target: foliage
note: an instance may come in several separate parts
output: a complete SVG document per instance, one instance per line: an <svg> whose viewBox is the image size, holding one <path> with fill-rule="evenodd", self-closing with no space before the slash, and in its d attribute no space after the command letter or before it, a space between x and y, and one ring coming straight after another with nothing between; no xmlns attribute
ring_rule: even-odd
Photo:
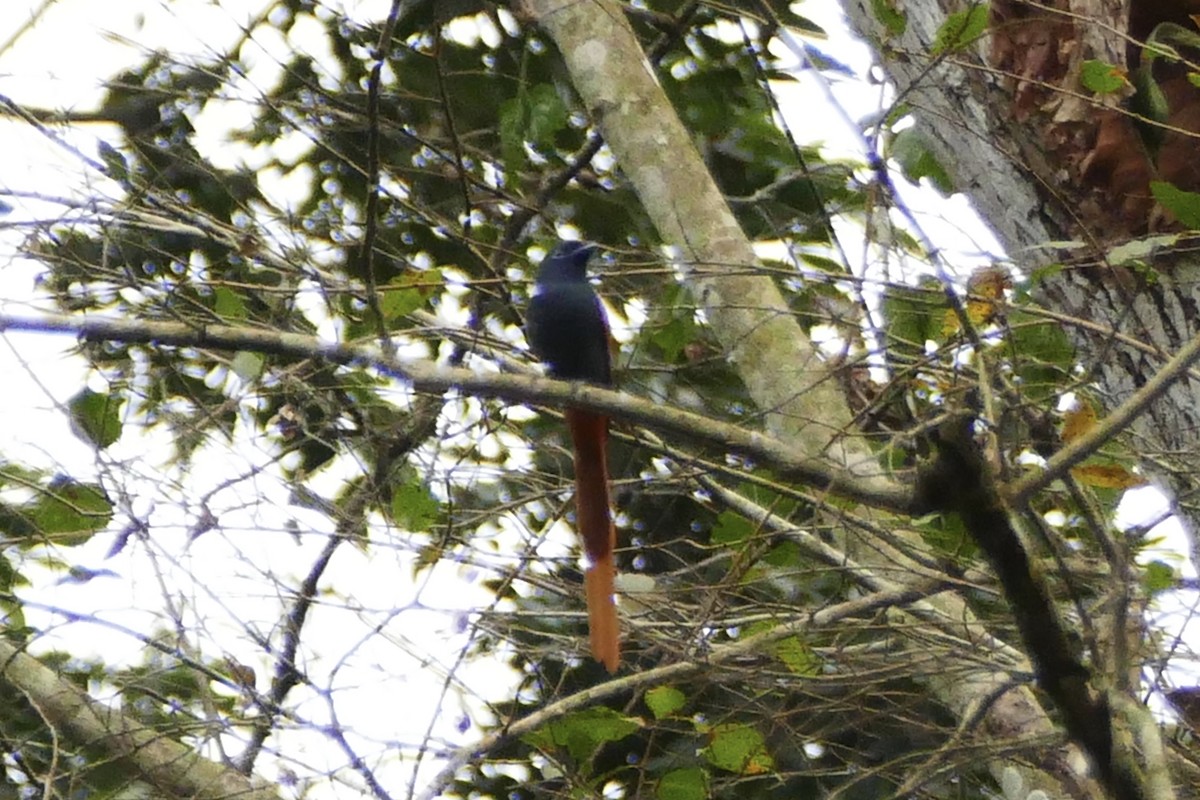
<svg viewBox="0 0 1200 800"><path fill-rule="evenodd" d="M110 556L130 547L163 559L146 505L177 503L188 549L246 503L262 513L243 534L270 537L272 550L320 538L307 574L284 578L246 558L280 605L279 619L239 620L261 670L192 650L212 634L173 611L174 630L141 634L144 660L131 666L40 654L80 687L116 691L122 710L171 739L230 748L229 762L307 785L323 781L323 767L288 749L290 724L318 731L376 796L400 796L400 779L372 760L420 763L427 745L364 760L338 725L338 693L318 680L325 644L306 637L306 616L314 606L343 604L372 642L393 634L355 597L369 586L321 584L334 551L349 543L369 560L406 555L396 585L450 579L483 585L496 603L474 615L467 662L511 666L519 687L474 713L497 745L451 778L457 796L592 796L615 784L630 797L995 796L995 779L956 728L955 712L928 687L975 669L964 633L887 626L889 610L871 608L793 629L804 616L879 590L846 565L863 540L878 537L947 582L996 637L1012 638L1006 606L958 517L906 519L916 538L900 541L861 507L715 447L674 449L639 431L615 430L609 455L624 541L620 569L651 581L650 601L630 592L625 660L633 677L666 664L698 662L759 635L766 644L666 681L628 684L513 737L507 727L596 688L605 677L581 652L579 574L558 537L571 469L558 418L488 399L416 393L375 368L275 350L217 352L204 344L206 325L384 343L404 356L484 369L518 369L529 361L517 335L535 261L561 233L591 239L605 248L602 290L621 332L621 389L746 426L759 425L754 401L618 165L601 149L551 42L534 26L490 5L417 3L395 23L336 14L303 0L281 0L224 51L190 60L159 50L108 83L96 116L116 126L98 161L119 192L83 220L65 217L30 236L25 253L43 266L38 285L60 313L187 323L198 332L195 347L89 340L78 346L102 392L80 387L63 410L99 465L93 474L62 476L9 463L0 468L0 514L9 543L0 576L10 633L25 644L47 631L26 629L18 585L68 575L80 549L103 534ZM771 82L787 82L769 46L780 22L820 33L779 3L777 22L734 16L735 7L653 3L629 11L659 78L748 236L789 255L766 268L808 334L832 331L838 355L817 366L838 381L885 474L905 480L936 445L928 432L942 414L969 410L998 438L1005 477L1017 477L1060 447L1058 404L1079 390L1076 356L1060 326L995 271L950 289L968 293L964 328L939 280L883 281L882 264L914 241L912 230L872 245L868 264L850 263L833 237L833 216L865 229L893 202L877 181L782 130ZM1107 527L1117 496L1092 494L1114 484L1067 477L1031 501L1043 525L1034 555L1072 610L1101 606L1111 588ZM104 756L81 745L50 765L51 739L29 699L4 691L5 792L29 785L56 769L72 797L111 796L127 779ZM891 155L905 176L950 191L950 177L901 117L887 133ZM242 164L200 149L199 126L250 85L255 93L228 137ZM263 456L204 492L187 490L197 464L214 452L247 453ZM980 37L987 13L979 4L949 17L931 51L950 54ZM253 42L269 36L299 41L310 44L291 50L271 84L254 85ZM171 444L148 482L123 469L128 450L157 436ZM1146 573L1147 592L1168 590L1175 576L1161 561ZM894 35L905 31L901 4L875 2ZM1133 474L1130 448L1104 453L1124 479ZM329 704L335 722L323 726L299 698ZM257 484L268 479L285 489L277 506ZM351 648L346 660L397 670ZM1042 741L1008 743L1029 756ZM280 196L281 175L303 190ZM1088 527L1101 507L1104 535Z"/></svg>

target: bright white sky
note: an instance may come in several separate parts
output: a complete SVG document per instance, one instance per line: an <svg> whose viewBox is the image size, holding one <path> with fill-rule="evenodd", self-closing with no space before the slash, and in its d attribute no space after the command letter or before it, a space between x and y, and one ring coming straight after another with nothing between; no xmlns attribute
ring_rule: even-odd
<svg viewBox="0 0 1200 800"><path fill-rule="evenodd" d="M200 511L198 501L229 479L270 461L275 445L243 434L235 448L214 445L202 453L185 486L156 467L165 461L166 441L132 431L100 457L69 432L62 403L79 389L87 365L67 353L72 343L60 337L10 333L0 338L0 369L9 390L0 394L0 439L5 457L78 476L110 473L143 494L126 511L152 523L152 549L133 542L118 557L104 558L114 538L103 534L84 547L55 554L74 565L116 573L84 584L58 583L57 572L22 594L32 600L150 634L172 627L165 610L173 607L197 653L207 658L229 656L258 670L260 691L268 686L272 663L248 632L271 634L289 598L278 593L304 576L329 534L327 520L289 504L288 489L267 472L212 495L221 525L189 546L186 532ZM303 634L312 658L304 667L324 693L308 691L298 713L315 727L331 723L330 697L353 745L398 797L406 793L412 764L400 764L429 735L434 751L463 741L460 723L488 719L481 703L462 687L503 699L513 678L490 663L453 663L468 641L469 612L487 607L493 597L476 586L487 569L446 563L414 583L411 549L400 539L380 542L368 553L348 545L340 550L321 585L328 588ZM18 104L41 108L92 110L99 104L103 81L161 48L181 60L222 50L269 3L244 0L98 3L93 0L6 0L0 27L0 90ZM99 138L118 141L115 130L101 125L65 134L59 145L24 124L0 122L0 142L8 154L0 171L0 190L25 196L0 228L0 310L16 314L37 307L34 283L39 267L14 255L30 223L57 218L62 209L35 197L115 197L117 189L79 157L96 158ZM332 782L316 796L358 796L359 780L346 769L347 756L321 734L300 728L267 744L287 755L260 760L260 773L272 779L289 766L302 776L332 774ZM960 197L945 201L926 191L905 194L948 252L960 252L963 271L1001 250ZM31 623L51 631L39 645L101 655L110 663L141 663L145 650L138 640L100 625L31 613ZM288 41L268 33L255 38L259 53L245 53L251 73L241 88L252 101L256 87L270 87L289 52L323 47L312 28L300 24ZM814 109L825 105L824 91L806 76L783 96L800 139L813 140ZM880 87L846 82L836 87L852 118L877 113L881 103ZM265 163L266 155L232 148L219 138L196 143L224 165ZM862 72L868 63L867 49L843 36L822 46ZM856 137L828 114L817 137L846 148L844 155L857 156ZM278 207L294 205L296 186L268 175L261 187ZM388 2L341 3L350 18L382 18ZM810 0L803 10L833 30L829 0ZM238 124L237 100L210 109ZM560 555L568 540L561 536L543 553ZM299 536L282 529L289 517L299 521ZM324 479L330 494L345 470ZM443 691L450 670L456 682Z"/></svg>

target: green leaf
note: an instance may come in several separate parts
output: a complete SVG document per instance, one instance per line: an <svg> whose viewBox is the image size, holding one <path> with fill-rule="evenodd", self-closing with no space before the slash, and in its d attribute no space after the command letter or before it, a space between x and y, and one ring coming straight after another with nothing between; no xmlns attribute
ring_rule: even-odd
<svg viewBox="0 0 1200 800"><path fill-rule="evenodd" d="M802 552L798 544L790 540L785 540L773 546L763 557L763 562L770 566L782 568L794 567L800 560Z"/></svg>
<svg viewBox="0 0 1200 800"><path fill-rule="evenodd" d="M231 361L230 367L237 377L245 383L249 383L255 380L262 374L265 363L265 359L261 354L248 351L238 351Z"/></svg>
<svg viewBox="0 0 1200 800"><path fill-rule="evenodd" d="M0 599L0 622L3 626L4 635L7 640L16 643L21 643L24 639L22 633L26 628L26 620L23 609L20 603L5 599Z"/></svg>
<svg viewBox="0 0 1200 800"><path fill-rule="evenodd" d="M9 487L27 487L41 482L46 476L45 471L32 469L15 463L8 463L0 466L0 488Z"/></svg>
<svg viewBox="0 0 1200 800"><path fill-rule="evenodd" d="M564 747L572 758L581 762L591 757L602 744L621 740L640 729L643 723L639 719L625 716L608 707L598 707L566 715L550 722L546 726L523 737L526 742L541 749L548 751Z"/></svg>
<svg viewBox="0 0 1200 800"><path fill-rule="evenodd" d="M890 0L871 0L871 8L874 15L880 22L891 36L900 36L907 30L907 16L897 9L895 3Z"/></svg>
<svg viewBox="0 0 1200 800"><path fill-rule="evenodd" d="M226 286L217 286L214 290L215 303L214 312L224 320L229 321L245 320L248 315L246 303L240 293Z"/></svg>
<svg viewBox="0 0 1200 800"><path fill-rule="evenodd" d="M935 55L962 48L978 39L986 29L989 13L989 4L981 3L969 8L949 15L935 35L931 51Z"/></svg>
<svg viewBox="0 0 1200 800"><path fill-rule="evenodd" d="M744 517L732 511L724 510L718 516L717 521L712 530L711 537L712 544L723 545L730 545L742 542L749 538L754 532L754 525Z"/></svg>
<svg viewBox="0 0 1200 800"><path fill-rule="evenodd" d="M819 674L821 666L821 662L812 649L796 636L791 636L777 642L774 648L776 657L794 674L802 676L813 676Z"/></svg>
<svg viewBox="0 0 1200 800"><path fill-rule="evenodd" d="M914 126L898 132L892 140L890 154L900 167L905 178L914 183L918 183L921 178L927 178L934 187L945 196L953 193L953 183L948 173L927 147L924 138Z"/></svg>
<svg viewBox="0 0 1200 800"><path fill-rule="evenodd" d="M959 515L943 515L939 514L917 521L917 530L923 541L938 551L939 555L952 557L959 563L965 563L975 556L978 548L975 542L967 532Z"/></svg>
<svg viewBox="0 0 1200 800"><path fill-rule="evenodd" d="M1107 260L1110 264L1118 266L1128 266L1149 261L1160 251L1173 247L1182 238L1181 234L1158 234L1134 239L1110 249L1107 254Z"/></svg>
<svg viewBox="0 0 1200 800"><path fill-rule="evenodd" d="M438 519L441 506L439 501L432 494L416 470L405 468L400 471L402 482L392 488L391 518L397 526L411 532L425 531Z"/></svg>
<svg viewBox="0 0 1200 800"><path fill-rule="evenodd" d="M644 701L656 719L662 719L675 713L685 705L686 697L680 690L671 686L659 686L648 690L644 697Z"/></svg>
<svg viewBox="0 0 1200 800"><path fill-rule="evenodd" d="M1024 300L1029 298L1032 287L1042 284L1063 272L1064 266L1062 262L1054 262L1034 268L1029 272L1029 278L1027 283L1018 284L1018 299Z"/></svg>
<svg viewBox="0 0 1200 800"><path fill-rule="evenodd" d="M1146 592L1152 595L1175 588L1177 581L1176 572L1170 565L1160 560L1156 560L1146 564L1143 568L1142 584Z"/></svg>
<svg viewBox="0 0 1200 800"><path fill-rule="evenodd" d="M500 136L502 151L508 172L512 174L524 167L527 162L527 155L524 148L527 142L535 145L552 146L556 134L567 127L569 119L567 108L553 85L543 83L532 86L518 96L504 101L500 106L498 131Z"/></svg>
<svg viewBox="0 0 1200 800"><path fill-rule="evenodd" d="M724 723L708 729L708 744L702 751L703 757L716 767L731 772L744 775L760 775L770 772L774 766L773 759L766 748L765 741L761 734L752 726L740 723Z"/></svg>
<svg viewBox="0 0 1200 800"><path fill-rule="evenodd" d="M1170 113L1169 103L1161 86L1155 78L1149 65L1144 63L1140 68L1134 71L1131 76L1135 91L1129 102L1130 110L1135 113L1134 122L1138 134L1150 155L1156 155L1166 134L1162 126L1167 123Z"/></svg>
<svg viewBox="0 0 1200 800"><path fill-rule="evenodd" d="M156 683L160 692L184 700L191 700L198 697L199 685L197 672L191 667L178 666L170 669L163 670L158 673Z"/></svg>
<svg viewBox="0 0 1200 800"><path fill-rule="evenodd" d="M1118 66L1097 60L1086 60L1082 63L1080 80L1083 86L1093 92L1100 94L1113 94L1121 91L1130 85L1123 70Z"/></svg>
<svg viewBox="0 0 1200 800"><path fill-rule="evenodd" d="M887 345L901 361L918 361L924 357L926 341L940 339L944 316L944 301L935 279L931 281L923 281L921 287L896 287L888 291L883 300L882 311L887 337Z"/></svg>
<svg viewBox="0 0 1200 800"><path fill-rule="evenodd" d="M70 479L60 479L52 483L33 505L26 508L24 512L39 534L54 536L56 542L68 545L82 544L94 533L107 527L113 515L112 505L100 486L76 482ZM81 537L71 535L85 534Z"/></svg>
<svg viewBox="0 0 1200 800"><path fill-rule="evenodd" d="M379 289L379 305L385 321L389 326L422 307L444 287L444 278L440 269L407 272Z"/></svg>
<svg viewBox="0 0 1200 800"><path fill-rule="evenodd" d="M1200 194L1182 190L1169 183L1161 181L1151 181L1150 186L1151 192L1155 199L1184 225L1191 230L1200 230Z"/></svg>
<svg viewBox="0 0 1200 800"><path fill-rule="evenodd" d="M520 98L510 98L500 105L497 129L501 145L501 151L506 171L515 178L527 164L528 158L525 149L524 132L525 128L524 109Z"/></svg>
<svg viewBox="0 0 1200 800"><path fill-rule="evenodd" d="M18 579L19 574L13 566L9 558L0 553L0 593L7 595L12 592L15 583L21 583Z"/></svg>
<svg viewBox="0 0 1200 800"><path fill-rule="evenodd" d="M100 393L84 388L67 402L71 421L71 429L78 437L100 449L105 449L119 439L122 431L120 413L124 400L105 393Z"/></svg>
<svg viewBox="0 0 1200 800"><path fill-rule="evenodd" d="M1059 384L1067 378L1075 365L1075 350L1061 325L1014 309L1008 316L1010 331L1009 342L1014 352L1017 363L1017 373L1022 381L1022 391L1040 399L1057 392Z"/></svg>
<svg viewBox="0 0 1200 800"><path fill-rule="evenodd" d="M833 275L841 276L846 274L846 268L842 261L818 254L802 252L798 254L802 262L817 269Z"/></svg>
<svg viewBox="0 0 1200 800"><path fill-rule="evenodd" d="M686 345L695 339L695 324L689 319L682 316L676 316L664 324L654 329L651 338L651 342L660 349L663 360L667 363L676 363L681 360Z"/></svg>
<svg viewBox="0 0 1200 800"><path fill-rule="evenodd" d="M549 145L553 143L555 135L568 125L568 111L554 85L542 83L530 88L525 97L525 103L527 111L527 120L526 139L539 145Z"/></svg>
<svg viewBox="0 0 1200 800"><path fill-rule="evenodd" d="M1180 54L1175 48L1180 47L1191 49L1200 49L1200 33L1173 22L1162 22L1155 27L1148 38L1142 52L1142 63L1150 66L1157 57L1163 57L1173 62L1182 60Z"/></svg>
<svg viewBox="0 0 1200 800"><path fill-rule="evenodd" d="M698 766L670 771L660 779L656 789L655 797L659 800L704 800L710 796L709 789L709 777L707 772Z"/></svg>

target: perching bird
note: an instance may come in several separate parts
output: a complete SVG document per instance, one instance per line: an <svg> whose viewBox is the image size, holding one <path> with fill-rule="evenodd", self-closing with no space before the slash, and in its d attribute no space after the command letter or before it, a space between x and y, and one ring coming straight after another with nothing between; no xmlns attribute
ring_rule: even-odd
<svg viewBox="0 0 1200 800"><path fill-rule="evenodd" d="M550 374L557 379L583 381L603 386L611 385L611 357L609 347L609 330L603 306L587 279L586 266L596 247L587 243L567 241L560 243L541 263L526 320L527 338L535 354L548 366ZM619 663L618 620L614 600L614 561L615 531L611 515L606 451L608 417L581 409L567 409L565 415L574 445L577 527L589 563L585 578L592 655L614 673Z"/></svg>

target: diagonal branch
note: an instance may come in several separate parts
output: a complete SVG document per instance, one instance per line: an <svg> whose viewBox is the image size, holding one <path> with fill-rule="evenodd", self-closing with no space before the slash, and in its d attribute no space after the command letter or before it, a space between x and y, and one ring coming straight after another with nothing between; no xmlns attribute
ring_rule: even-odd
<svg viewBox="0 0 1200 800"><path fill-rule="evenodd" d="M1069 637L1043 577L1036 572L1019 532L1018 519L1003 503L996 490L995 481L974 439L974 420L963 417L939 428L937 460L923 470L921 482L940 481L938 511L958 513L972 538L984 552L1001 582L1022 640L1036 668L1038 682L1057 707L1070 737L1089 755L1099 777L1111 797L1118 800L1169 799L1172 793L1152 795L1144 772L1133 759L1131 750L1120 742L1114 704L1119 693L1098 682Z"/></svg>
<svg viewBox="0 0 1200 800"><path fill-rule="evenodd" d="M1062 448L1049 459L1043 471L1030 473L1006 487L1005 492L1014 504L1027 500L1034 494L1065 474L1071 468L1095 452L1118 433L1129 429L1130 424L1156 400L1164 395L1175 382L1186 377L1190 368L1200 357L1200 336L1195 336L1140 388L1089 431Z"/></svg>
<svg viewBox="0 0 1200 800"><path fill-rule="evenodd" d="M337 534L330 536L304 580L284 621L281 649L276 660L275 671L267 701L260 706L264 717L255 725L249 741L238 760L237 769L244 774L249 774L267 738L274 729L278 712L290 691L300 682L302 677L296 661L304 625L312 605L317 595L318 585L339 545L346 541L344 536Z"/></svg>
<svg viewBox="0 0 1200 800"><path fill-rule="evenodd" d="M163 736L158 732L130 718L118 709L103 705L7 641L0 640L0 677L27 695L55 730L81 745L100 748L110 755L127 763L137 775L170 797L204 800L279 800L274 788L253 781L200 755L192 748Z"/></svg>

